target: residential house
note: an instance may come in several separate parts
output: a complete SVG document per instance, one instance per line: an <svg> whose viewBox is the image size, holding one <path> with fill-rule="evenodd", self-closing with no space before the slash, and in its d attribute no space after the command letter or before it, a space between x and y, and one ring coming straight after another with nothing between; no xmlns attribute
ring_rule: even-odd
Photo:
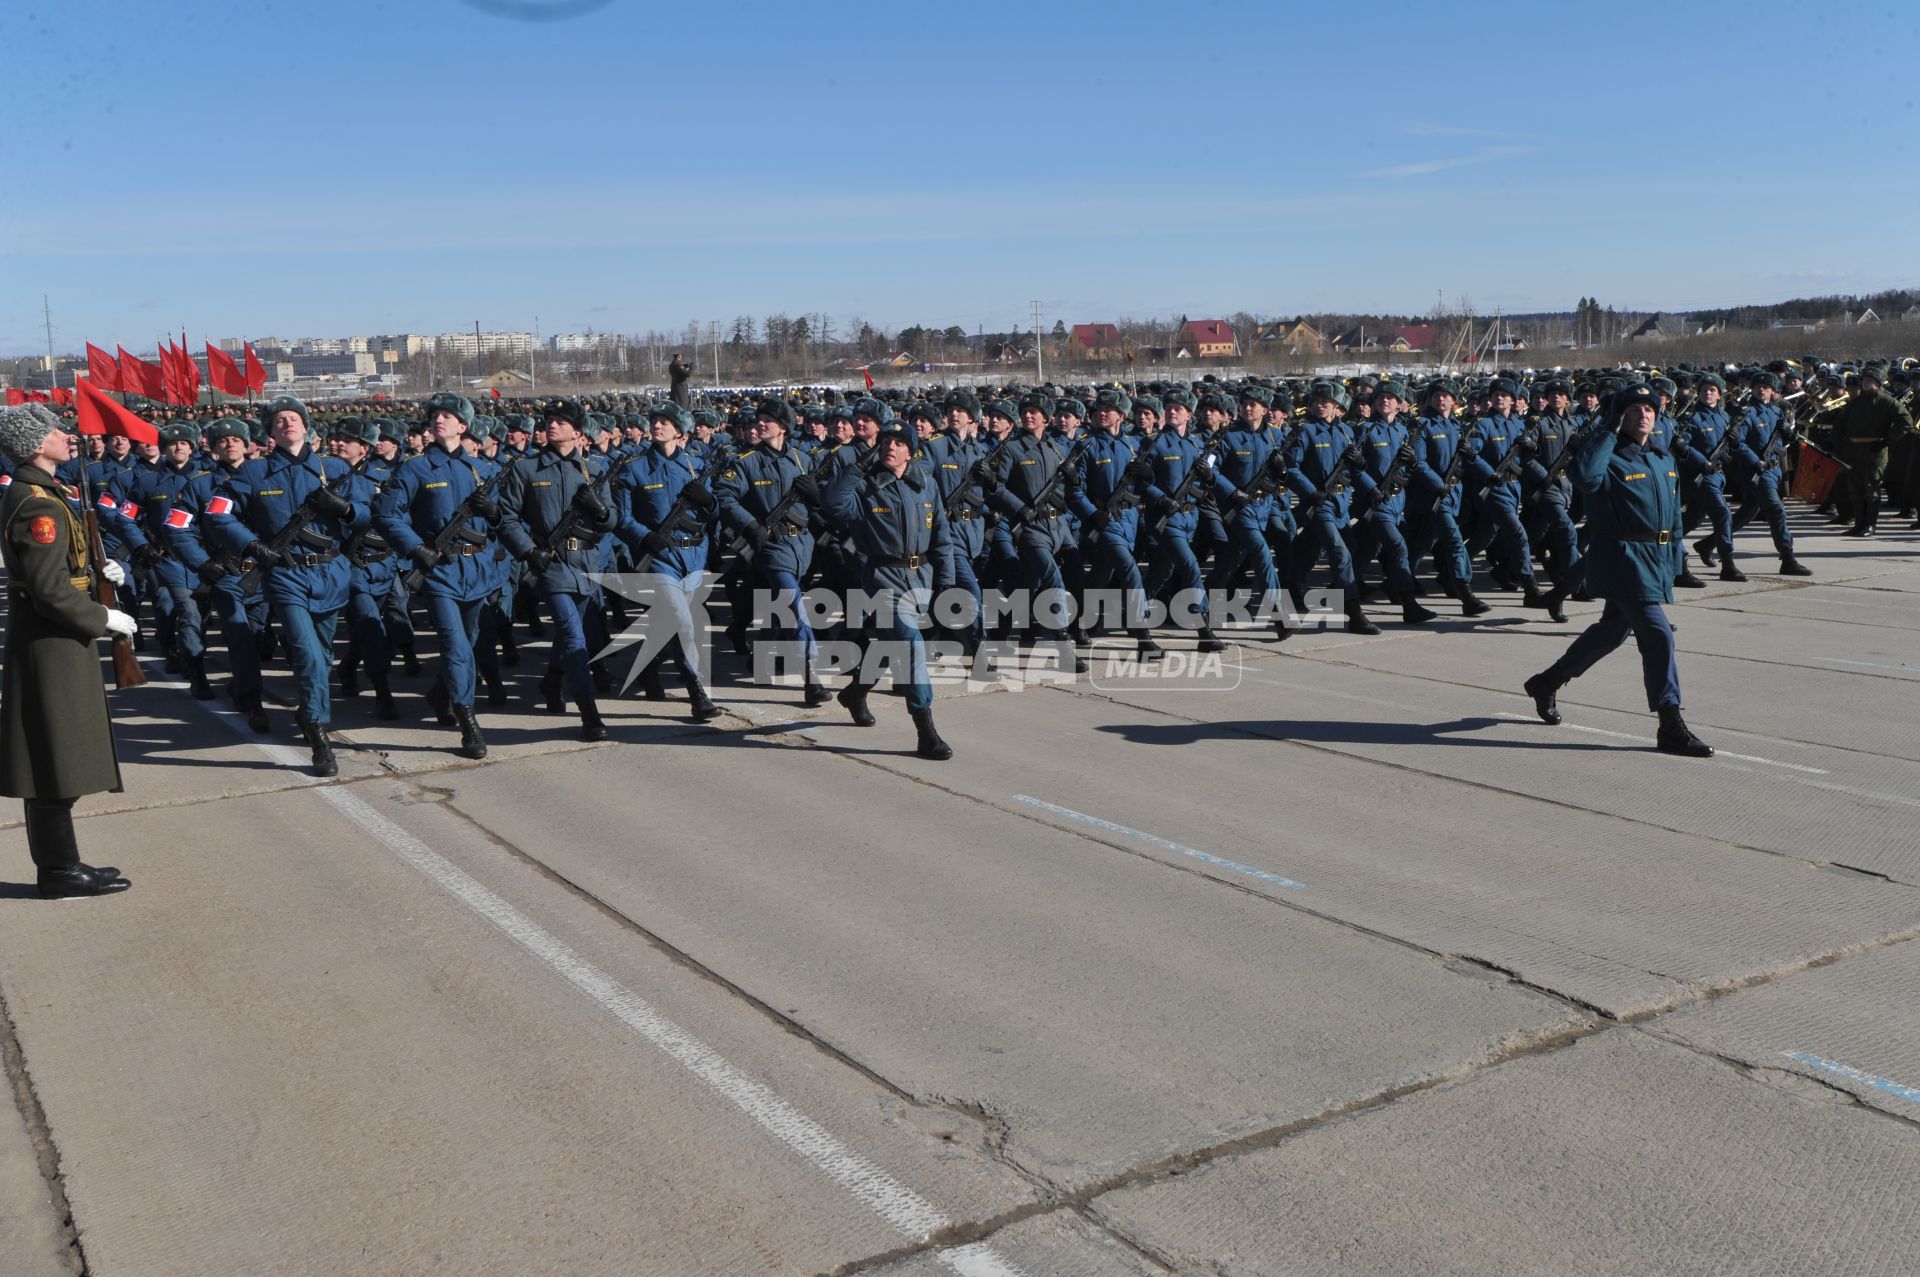
<svg viewBox="0 0 1920 1277"><path fill-rule="evenodd" d="M1111 323L1075 324L1069 332L1066 348L1066 359L1076 362L1089 362L1119 359L1124 355L1123 339L1117 327Z"/></svg>
<svg viewBox="0 0 1920 1277"><path fill-rule="evenodd" d="M1255 337L1256 343L1264 348L1298 354L1309 353L1318 354L1327 352L1328 344L1326 338L1304 320L1296 321L1279 321L1261 326Z"/></svg>
<svg viewBox="0 0 1920 1277"><path fill-rule="evenodd" d="M1238 342L1232 327L1223 320L1212 319L1194 320L1182 320L1177 330L1174 346L1175 357L1182 359L1233 359L1239 356Z"/></svg>

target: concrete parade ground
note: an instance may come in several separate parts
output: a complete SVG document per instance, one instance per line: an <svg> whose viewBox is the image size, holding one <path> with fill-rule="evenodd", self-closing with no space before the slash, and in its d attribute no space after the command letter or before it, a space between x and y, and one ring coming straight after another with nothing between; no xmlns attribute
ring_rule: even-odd
<svg viewBox="0 0 1920 1277"><path fill-rule="evenodd" d="M1739 538L1749 582L1684 592L1674 609L1689 724L1721 752L1704 762L1658 755L1632 643L1562 692L1563 727L1541 725L1519 684L1554 659L1601 606L1573 603L1565 626L1492 591L1493 614L1407 629L1379 605L1383 636L1241 634L1231 691L1109 679L940 697L952 762L920 761L903 702L876 694L873 729L719 662L714 725L633 693L604 703L614 740L582 745L575 720L538 707L544 646L525 647L507 708L480 707L492 755L470 764L420 700L432 672L394 679L407 717L378 723L370 693L335 701L341 776L315 781L283 698L261 738L222 699L200 704L151 659L152 685L112 696L126 789L79 805L82 858L123 867L135 886L116 898L47 902L34 895L17 805L9 810L0 909L0 1031L13 1106L0 1105L0 1274L219 1277L229 1274L824 1274L1111 1277L1127 1274L1917 1274L1920 1264L1920 536L1888 517L1878 538L1852 541L1795 508L1806 581L1778 577L1761 528Z"/></svg>

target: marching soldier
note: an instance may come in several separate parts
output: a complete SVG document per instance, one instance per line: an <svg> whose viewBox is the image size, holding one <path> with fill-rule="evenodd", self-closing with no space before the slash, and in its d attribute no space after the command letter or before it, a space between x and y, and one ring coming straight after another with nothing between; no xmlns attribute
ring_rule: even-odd
<svg viewBox="0 0 1920 1277"><path fill-rule="evenodd" d="M423 414L430 444L423 453L401 466L381 495L375 514L376 526L389 545L423 573L421 590L441 644L441 669L427 697L441 724L459 726L461 755L471 759L485 758L487 750L474 710L478 678L475 652L485 600L497 588L488 533L500 511L487 490L486 462L468 456L462 443L474 416L471 403L463 396L442 392L426 400Z"/></svg>
<svg viewBox="0 0 1920 1277"><path fill-rule="evenodd" d="M1431 548L1444 593L1461 603L1463 617L1479 616L1492 609L1473 594L1471 560L1459 522L1464 488L1460 476L1477 445L1474 430L1455 419L1458 389L1453 382L1442 378L1429 384L1423 394L1426 410L1415 425L1414 490L1420 495L1416 514L1409 519L1409 558L1415 563Z"/></svg>
<svg viewBox="0 0 1920 1277"><path fill-rule="evenodd" d="M219 619L230 676L227 692L254 732L264 734L272 729L262 701L261 667L268 633L268 608L261 574L253 574L258 583L243 594L242 586L256 565L251 559L231 561L222 542L209 536L201 516L216 496L224 496L226 483L248 462L249 436L247 425L234 417L215 419L203 433L213 462L193 472L180 496L173 501L164 521L166 546L198 583L193 588L194 598L205 598Z"/></svg>
<svg viewBox="0 0 1920 1277"><path fill-rule="evenodd" d="M1147 505L1146 549L1149 565L1144 587L1148 595L1158 597L1170 590L1174 599L1187 599L1198 622L1197 651L1222 652L1226 645L1211 628L1206 587L1192 543L1198 524L1198 494L1211 488L1211 471L1218 459L1211 439L1202 439L1193 431L1193 411L1196 401L1190 392L1175 389L1164 396L1165 425L1143 446L1142 455L1152 469L1144 488Z"/></svg>
<svg viewBox="0 0 1920 1277"><path fill-rule="evenodd" d="M351 573L348 606L349 640L339 668L342 695L352 696L358 693L357 667L363 666L376 695L376 717L389 722L400 717L390 686L393 645L385 625L389 597L398 574L394 553L374 524L370 515L351 531L345 549ZM349 416L333 423L331 443L335 455L352 469L344 489L352 500L372 512L382 489L393 477L393 468L373 452L380 433L372 422Z"/></svg>
<svg viewBox="0 0 1920 1277"><path fill-rule="evenodd" d="M1300 528L1294 565L1296 581L1303 579L1317 557L1325 556L1332 585L1341 592L1349 632L1374 636L1381 631L1366 617L1358 592L1352 558L1344 536L1350 517L1350 485L1345 477L1352 470L1364 468L1364 457L1343 417L1348 401L1347 391L1336 383L1318 382L1310 390L1309 417L1284 451L1285 485L1301 499L1296 517Z"/></svg>
<svg viewBox="0 0 1920 1277"><path fill-rule="evenodd" d="M1037 390L1022 398L1019 405L1022 426L997 453L990 473L989 504L1000 514L1017 558L1017 585L1027 594L1027 618L1023 641L1036 646L1045 630L1064 664L1073 648L1069 633L1074 611L1060 562L1070 543L1072 535L1065 516L1071 504L1066 489L1074 480L1069 445L1049 434L1054 405ZM1072 657L1075 672L1085 672L1085 661L1075 653Z"/></svg>
<svg viewBox="0 0 1920 1277"><path fill-rule="evenodd" d="M1120 583L1123 602L1121 622L1142 655L1155 655L1162 650L1146 627L1146 595L1134 553L1139 534L1139 488L1153 478L1152 463L1136 457L1136 441L1124 433L1132 406L1123 391L1105 387L1096 393L1093 411L1096 425L1077 455L1075 481L1069 485L1070 503L1088 539L1084 588L1087 595L1116 580Z"/></svg>
<svg viewBox="0 0 1920 1277"><path fill-rule="evenodd" d="M1869 364L1860 369L1856 392L1831 414L1841 448L1841 459L1849 468L1845 479L1853 511L1853 525L1840 535L1851 537L1866 537L1874 535L1881 501L1880 490L1886 470L1888 451L1894 443L1914 430L1914 421L1905 408L1884 390L1885 370L1880 364Z"/></svg>
<svg viewBox="0 0 1920 1277"><path fill-rule="evenodd" d="M275 446L265 457L248 461L226 476L201 513L208 534L229 552L264 566L266 602L288 647L298 695L297 723L311 750L315 775L332 777L338 769L326 730L331 720L330 674L332 640L340 612L348 600L351 571L341 551L353 525L367 518L367 511L339 491L349 467L338 459L321 457L309 444L308 410L298 399L283 396L264 405L261 415Z"/></svg>
<svg viewBox="0 0 1920 1277"><path fill-rule="evenodd" d="M1390 598L1401 606L1403 624L1419 625L1435 619L1436 614L1419 603L1402 527L1406 500L1405 494L1415 459L1415 447L1405 423L1400 418L1407 392L1397 380L1382 380L1373 391L1373 416L1357 429L1355 441L1361 461L1348 470L1354 490L1354 556L1362 567L1377 556L1386 567Z"/></svg>
<svg viewBox="0 0 1920 1277"><path fill-rule="evenodd" d="M175 423L160 427L162 460L139 474L124 508L140 526L140 543L133 548L133 559L148 574L162 650L169 653L168 663L187 672L190 692L195 699L209 700L214 694L206 676L203 616L192 588L197 580L184 561L173 551L167 529L176 509L185 509L189 517L197 507L190 504L192 481L207 472L198 457L199 434L191 425Z"/></svg>

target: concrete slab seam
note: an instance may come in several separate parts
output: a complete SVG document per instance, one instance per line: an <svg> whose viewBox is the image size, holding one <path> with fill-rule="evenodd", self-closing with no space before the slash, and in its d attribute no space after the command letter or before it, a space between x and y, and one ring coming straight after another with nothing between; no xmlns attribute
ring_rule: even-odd
<svg viewBox="0 0 1920 1277"><path fill-rule="evenodd" d="M762 1083L746 1075L605 972L584 959L521 912L353 794L337 788L321 791L321 797L408 864L703 1082L904 1235L922 1240L952 1226L952 1221L921 1196L844 1143ZM935 1258L962 1277L1017 1277L1019 1271L982 1246L970 1245L942 1250Z"/></svg>
<svg viewBox="0 0 1920 1277"><path fill-rule="evenodd" d="M1064 807L1024 794L1013 794L1012 799L1075 821L1146 842L1202 862L1238 873L1291 890L1305 890L1306 884L1224 858L1151 834Z"/></svg>
<svg viewBox="0 0 1920 1277"><path fill-rule="evenodd" d="M64 1257L72 1270L84 1277L91 1271L66 1192L59 1152L27 1066L4 990L0 988L0 1068L4 1069L13 1100L29 1135L41 1175L45 1179L53 1211L59 1218L59 1234L67 1252Z"/></svg>

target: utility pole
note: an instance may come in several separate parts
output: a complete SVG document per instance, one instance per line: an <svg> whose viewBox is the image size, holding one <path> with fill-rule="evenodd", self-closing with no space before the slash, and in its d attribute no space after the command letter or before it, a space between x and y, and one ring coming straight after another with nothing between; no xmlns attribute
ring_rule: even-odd
<svg viewBox="0 0 1920 1277"><path fill-rule="evenodd" d="M47 346L46 368L50 375L53 371L54 365L53 329L50 316L50 301L47 295L43 294L43 313ZM50 385L55 384L50 381Z"/></svg>
<svg viewBox="0 0 1920 1277"><path fill-rule="evenodd" d="M1036 382L1044 385L1044 355L1041 326L1042 318L1042 305L1040 300L1036 299L1031 302L1033 313L1033 325L1036 359Z"/></svg>
<svg viewBox="0 0 1920 1277"><path fill-rule="evenodd" d="M719 350L719 326L717 320L711 320L710 325L710 340L714 363L714 386L717 391L721 380L720 373Z"/></svg>
<svg viewBox="0 0 1920 1277"><path fill-rule="evenodd" d="M537 353L540 346L540 328L538 316L534 315L534 344L529 356L529 390L531 396L537 394Z"/></svg>

